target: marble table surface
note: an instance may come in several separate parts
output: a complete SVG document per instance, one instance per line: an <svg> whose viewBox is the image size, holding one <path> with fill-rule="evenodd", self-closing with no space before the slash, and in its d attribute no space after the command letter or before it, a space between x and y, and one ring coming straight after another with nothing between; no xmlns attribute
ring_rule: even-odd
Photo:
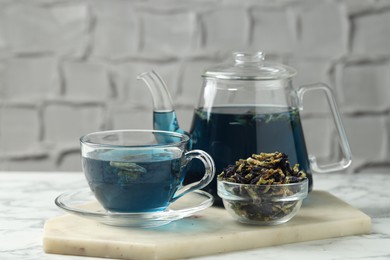
<svg viewBox="0 0 390 260"><path fill-rule="evenodd" d="M390 173L371 173L348 175L336 173L338 174L318 174L314 176L314 188L320 190L326 190L367 214L372 218L372 232L368 235L354 236L298 243L246 251L202 257L196 259L271 259L314 259L318 260L325 259L341 260L350 259L390 259ZM54 201L55 197L64 192L80 189L87 186L83 173L59 172L0 172L0 259L45 259L50 260L54 259L65 260L98 259L84 257L47 254L42 250L42 242L43 226L46 219L63 214L61 210L55 206Z"/></svg>

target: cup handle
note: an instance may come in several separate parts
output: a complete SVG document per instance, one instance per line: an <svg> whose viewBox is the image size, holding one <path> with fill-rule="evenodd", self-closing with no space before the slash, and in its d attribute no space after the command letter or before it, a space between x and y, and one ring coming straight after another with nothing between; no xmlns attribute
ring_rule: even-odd
<svg viewBox="0 0 390 260"><path fill-rule="evenodd" d="M210 155L205 152L201 150L193 150L186 153L185 152L185 157L187 161L187 163L196 158L203 162L205 169L205 173L203 177L200 181L189 184L179 189L174 195L171 200L171 202L175 201L184 195L188 193L196 190L201 189L207 185L212 181L215 174L215 165L213 160ZM179 192L180 191L179 195L177 192Z"/></svg>
<svg viewBox="0 0 390 260"><path fill-rule="evenodd" d="M335 124L339 139L339 143L343 154L343 158L338 162L325 165L318 165L317 161L315 156L311 155L309 157L311 167L313 171L322 173L325 172L337 171L342 170L348 167L351 163L352 154L350 148L340 115L337 106L334 96L331 89L323 83L317 83L313 84L300 86L297 92L301 109L303 108L303 97L305 92L313 90L319 90L323 91L326 95L333 117L334 123Z"/></svg>

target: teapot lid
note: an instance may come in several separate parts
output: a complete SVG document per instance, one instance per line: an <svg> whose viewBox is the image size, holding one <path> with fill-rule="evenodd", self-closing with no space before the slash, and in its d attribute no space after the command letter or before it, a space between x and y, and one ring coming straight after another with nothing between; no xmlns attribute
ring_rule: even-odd
<svg viewBox="0 0 390 260"><path fill-rule="evenodd" d="M234 59L233 63L229 62L229 63L220 64L210 68L205 71L202 76L205 77L220 79L237 80L267 80L284 79L289 78L295 75L296 71L294 68L281 64L269 62L264 61L264 52L247 53L241 52L236 52L232 54Z"/></svg>

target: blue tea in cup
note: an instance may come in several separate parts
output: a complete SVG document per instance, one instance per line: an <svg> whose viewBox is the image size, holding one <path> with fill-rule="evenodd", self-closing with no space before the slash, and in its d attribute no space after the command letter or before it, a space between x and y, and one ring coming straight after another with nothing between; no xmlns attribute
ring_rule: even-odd
<svg viewBox="0 0 390 260"><path fill-rule="evenodd" d="M118 130L114 131L105 131L92 133L81 137L82 166L88 183L96 198L106 210L114 212L153 212L165 210L169 204L189 192L205 187L213 178L215 170L213 160L206 152L199 150L187 151L189 139L186 135L172 132L148 130ZM182 186L186 173L187 165L194 157L202 161L205 167L203 178L197 182Z"/></svg>

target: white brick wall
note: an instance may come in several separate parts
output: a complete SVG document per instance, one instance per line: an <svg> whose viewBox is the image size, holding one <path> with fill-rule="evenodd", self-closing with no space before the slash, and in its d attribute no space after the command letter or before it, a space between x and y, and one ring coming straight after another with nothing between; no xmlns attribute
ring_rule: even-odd
<svg viewBox="0 0 390 260"><path fill-rule="evenodd" d="M201 71L212 64L226 60L233 50L264 50L272 60L286 63L296 68L299 74L293 79L296 86L321 81L331 85L342 113L354 158L353 166L347 171L373 171L368 168L386 168L390 162L390 116L390 1L339 0L217 1L212 0L190 1L171 0L167 1L101 0L54 0L0 1L0 170L80 170L78 137L88 132L107 129L140 128L152 128L152 111L151 98L145 86L135 78L138 73L152 69L157 70L166 80L174 100L182 127L188 131L191 123L192 109L197 103L201 85ZM337 160L339 153L332 122L326 115L328 108L324 97L317 93L308 93L303 117L308 149L323 161Z"/></svg>
<svg viewBox="0 0 390 260"><path fill-rule="evenodd" d="M222 45L224 48L233 50L238 49L245 45L249 39L249 18L248 13L245 7L226 7L228 8L215 9L201 14L200 16L203 32L202 46L211 50L218 51Z"/></svg>
<svg viewBox="0 0 390 260"><path fill-rule="evenodd" d="M51 97L60 95L61 90L60 85L58 66L58 61L55 57L46 55L34 57L12 57L1 60L3 67L2 89L6 100L11 100L9 101L24 99L24 100L37 99L42 100Z"/></svg>
<svg viewBox="0 0 390 260"><path fill-rule="evenodd" d="M311 3L308 5L304 5L298 9L299 22L298 23L298 39L297 50L300 55L307 57L331 57L329 58L339 57L347 52L349 29L348 17L345 6L342 2L336 1L319 1L315 3L317 4Z"/></svg>
<svg viewBox="0 0 390 260"><path fill-rule="evenodd" d="M375 12L364 15L360 15L353 18L352 20L355 31L352 38L352 53L364 55L368 54L373 55L386 55L390 54L390 39L388 36L390 33L390 11L377 13Z"/></svg>
<svg viewBox="0 0 390 260"><path fill-rule="evenodd" d="M383 111L389 108L390 86L390 76L389 78L390 64L385 60L372 60L370 61L364 60L362 61L343 64L339 75L340 79L338 86L339 101L345 110L366 112L373 111Z"/></svg>
<svg viewBox="0 0 390 260"><path fill-rule="evenodd" d="M292 8L285 8L281 7L277 8L267 8L257 7L252 9L251 8L250 16L253 23L250 36L252 49L258 48L267 53L290 54L294 51L295 46L297 43L297 14L290 9Z"/></svg>

